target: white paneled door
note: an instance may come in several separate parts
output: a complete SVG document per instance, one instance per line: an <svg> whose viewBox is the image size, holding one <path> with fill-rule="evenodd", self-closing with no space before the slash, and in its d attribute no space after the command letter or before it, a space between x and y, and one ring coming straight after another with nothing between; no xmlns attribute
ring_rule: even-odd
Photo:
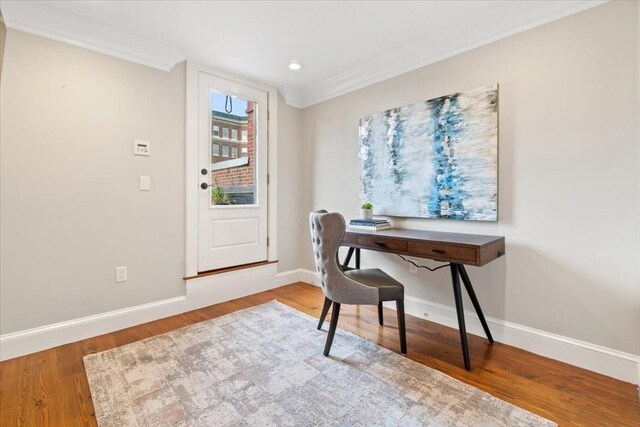
<svg viewBox="0 0 640 427"><path fill-rule="evenodd" d="M198 271L201 272L267 260L267 150L268 96L267 92L209 74L200 71L198 78L198 147L200 185L198 207Z"/></svg>

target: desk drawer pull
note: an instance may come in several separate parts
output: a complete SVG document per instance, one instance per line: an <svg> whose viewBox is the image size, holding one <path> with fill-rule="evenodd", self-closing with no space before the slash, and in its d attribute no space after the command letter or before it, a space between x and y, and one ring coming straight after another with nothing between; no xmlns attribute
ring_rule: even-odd
<svg viewBox="0 0 640 427"><path fill-rule="evenodd" d="M373 236L369 234L361 234L357 236L357 244L362 248L370 248L374 250L387 251L406 251L407 242L399 239L387 238L384 236Z"/></svg>
<svg viewBox="0 0 640 427"><path fill-rule="evenodd" d="M440 254L443 254L447 251L440 249L432 249L432 252Z"/></svg>

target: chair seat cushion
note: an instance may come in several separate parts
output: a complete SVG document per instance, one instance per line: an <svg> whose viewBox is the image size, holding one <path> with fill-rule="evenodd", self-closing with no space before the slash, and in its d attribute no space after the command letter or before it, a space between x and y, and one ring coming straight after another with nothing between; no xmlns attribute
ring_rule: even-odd
<svg viewBox="0 0 640 427"><path fill-rule="evenodd" d="M404 286L380 269L352 269L354 270L343 271L345 275L354 280L363 284L379 289L379 301L388 301L404 299Z"/></svg>

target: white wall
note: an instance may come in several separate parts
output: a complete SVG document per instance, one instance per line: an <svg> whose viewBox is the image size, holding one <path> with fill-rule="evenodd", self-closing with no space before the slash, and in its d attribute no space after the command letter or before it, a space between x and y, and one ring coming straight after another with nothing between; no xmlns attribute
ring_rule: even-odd
<svg viewBox="0 0 640 427"><path fill-rule="evenodd" d="M640 226L638 152L639 101L638 96L638 2L613 2L497 42L303 110L305 190L305 212L321 208L342 212L347 218L358 216L359 199L358 120L364 115L495 82L500 83L499 186L499 223L458 222L441 220L394 220L400 227L502 235L506 236L508 255L484 267L468 269L486 315L633 354L640 354ZM406 264L392 255L368 252L363 255L363 266L379 266L406 284L408 295L443 304L453 305L449 271L411 275ZM314 270L306 222L301 227L301 247L305 248L303 267Z"/></svg>

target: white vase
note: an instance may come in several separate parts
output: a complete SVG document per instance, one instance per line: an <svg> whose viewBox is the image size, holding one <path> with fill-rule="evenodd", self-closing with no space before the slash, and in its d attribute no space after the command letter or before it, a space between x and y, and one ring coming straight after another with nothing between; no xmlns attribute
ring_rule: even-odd
<svg viewBox="0 0 640 427"><path fill-rule="evenodd" d="M373 217L373 210L371 209L361 209L361 218L364 219L372 219Z"/></svg>

